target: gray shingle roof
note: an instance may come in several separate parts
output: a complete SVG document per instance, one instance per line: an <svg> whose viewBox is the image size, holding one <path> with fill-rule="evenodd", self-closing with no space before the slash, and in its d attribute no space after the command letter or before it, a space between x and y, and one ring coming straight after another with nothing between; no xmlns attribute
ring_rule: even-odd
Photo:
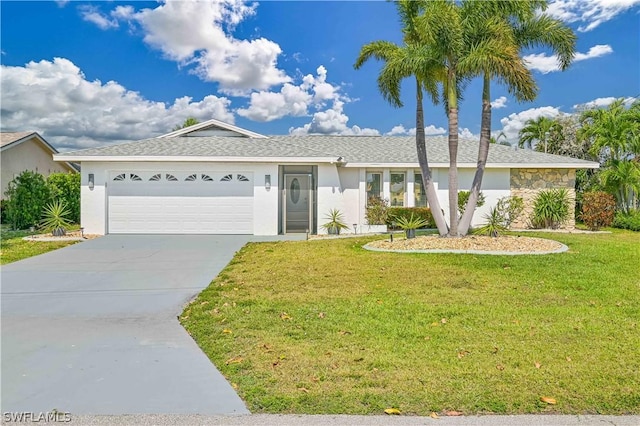
<svg viewBox="0 0 640 426"><path fill-rule="evenodd" d="M209 137L195 137L155 138L122 144L65 153L59 155L69 162L75 157L95 157L91 160L99 161L101 157L204 157L214 157L219 158L230 157L254 159L259 158L335 158L342 157L348 163L381 164L398 164L417 163L415 141L415 137L410 136L272 136L263 139L235 137L211 136ZM489 153L488 164L574 164L578 167L594 167L595 163L577 159L492 144ZM447 136L427 137L427 148L430 164L449 163ZM478 142L460 139L459 143L458 164L475 164L477 159Z"/></svg>

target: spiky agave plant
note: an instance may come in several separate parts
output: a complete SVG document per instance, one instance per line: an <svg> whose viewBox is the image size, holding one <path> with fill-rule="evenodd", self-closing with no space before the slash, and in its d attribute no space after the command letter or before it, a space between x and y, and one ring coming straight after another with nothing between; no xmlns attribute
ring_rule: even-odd
<svg viewBox="0 0 640 426"><path fill-rule="evenodd" d="M40 223L40 228L45 232L50 232L55 236L63 236L66 234L66 230L71 224L68 218L70 213L69 209L67 207L66 203L57 200L46 205L43 214L43 218Z"/></svg>

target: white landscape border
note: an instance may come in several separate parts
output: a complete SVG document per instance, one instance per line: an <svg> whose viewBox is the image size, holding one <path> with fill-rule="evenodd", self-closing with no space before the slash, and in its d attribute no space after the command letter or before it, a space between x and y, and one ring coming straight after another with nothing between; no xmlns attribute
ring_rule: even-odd
<svg viewBox="0 0 640 426"><path fill-rule="evenodd" d="M470 250L446 249L409 249L405 250L399 249L384 249L370 246L369 243L363 246L364 249L372 251L381 252L404 253L423 253L421 254L436 253L469 254L490 255L537 255L556 254L566 252L569 250L568 246L554 240L548 240L556 242L561 245L558 249L545 251L531 252L498 251Z"/></svg>

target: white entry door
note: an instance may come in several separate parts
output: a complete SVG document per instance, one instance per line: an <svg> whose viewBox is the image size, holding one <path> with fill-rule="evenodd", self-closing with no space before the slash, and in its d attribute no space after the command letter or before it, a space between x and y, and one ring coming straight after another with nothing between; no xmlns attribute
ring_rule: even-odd
<svg viewBox="0 0 640 426"><path fill-rule="evenodd" d="M249 172L182 172L161 171L157 172L122 172L112 173L108 183L108 233L143 234L157 233L164 234L253 234L253 175Z"/></svg>
<svg viewBox="0 0 640 426"><path fill-rule="evenodd" d="M312 222L311 175L307 174L285 174L284 205L284 221L286 233L301 233L310 231L310 225Z"/></svg>

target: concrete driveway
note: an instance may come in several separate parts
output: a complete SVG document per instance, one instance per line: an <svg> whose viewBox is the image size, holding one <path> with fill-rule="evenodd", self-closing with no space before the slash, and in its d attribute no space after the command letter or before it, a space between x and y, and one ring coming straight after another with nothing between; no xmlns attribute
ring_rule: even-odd
<svg viewBox="0 0 640 426"><path fill-rule="evenodd" d="M185 303L207 286L245 243L256 238L249 236L110 235L1 267L1 278L1 357L2 383L1 412L46 412L54 409L75 414L123 414L146 413L204 414L247 414L246 407L231 387L177 321Z"/></svg>

